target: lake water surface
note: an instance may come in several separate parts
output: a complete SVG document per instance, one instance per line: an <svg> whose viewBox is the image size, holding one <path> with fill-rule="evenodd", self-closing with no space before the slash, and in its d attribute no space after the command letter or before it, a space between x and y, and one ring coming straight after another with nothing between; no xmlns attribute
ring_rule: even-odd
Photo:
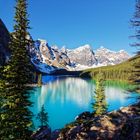
<svg viewBox="0 0 140 140"><path fill-rule="evenodd" d="M77 115L85 111L89 111L92 112L91 102L95 102L94 101L93 97L95 88L95 83L93 80L77 78L75 77L69 77L63 76L59 77L55 76L43 76L43 81L44 85L41 87L37 87L31 95L31 100L34 104L31 110L35 116L40 110L43 104L48 113L49 119L49 123L50 127L54 130L55 129L64 127L67 124L73 121ZM105 89L106 99L109 106L108 107L108 111L119 109L120 107L127 106L131 104L136 102L138 97L139 97L139 94L127 92L127 88L130 86L126 84L118 82L107 82L106 85ZM34 116L34 123L36 128L38 127L39 123Z"/></svg>

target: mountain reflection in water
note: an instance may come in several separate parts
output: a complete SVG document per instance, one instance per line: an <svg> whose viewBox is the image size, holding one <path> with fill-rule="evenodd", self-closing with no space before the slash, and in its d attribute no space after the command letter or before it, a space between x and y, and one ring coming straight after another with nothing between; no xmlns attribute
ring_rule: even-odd
<svg viewBox="0 0 140 140"><path fill-rule="evenodd" d="M69 123L74 120L75 117L79 114L85 111L92 111L91 104L94 101L93 98L95 87L95 82L92 80L85 80L80 78L72 77L54 77L54 81L52 77L50 82L48 79L47 80L46 84L41 87L36 88L33 94L31 94L31 101L34 102L33 106L31 109L34 114L37 114L40 110L43 104L45 108L48 113L49 117L49 125L53 128L51 129L61 128L68 123ZM123 83L117 84L119 83L115 84L108 83L105 89L106 99L109 105L108 111L109 109L109 111L118 109L123 106L126 106L133 103L137 101L138 94L132 94L127 92L126 90L126 86L123 87L121 84ZM38 121L35 121L35 125L37 128L38 124ZM45 79L44 77L44 81L45 83Z"/></svg>

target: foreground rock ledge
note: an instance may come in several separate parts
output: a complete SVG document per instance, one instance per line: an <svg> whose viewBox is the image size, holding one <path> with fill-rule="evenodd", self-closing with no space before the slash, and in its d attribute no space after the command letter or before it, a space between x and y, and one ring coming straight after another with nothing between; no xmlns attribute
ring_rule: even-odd
<svg viewBox="0 0 140 140"><path fill-rule="evenodd" d="M94 115L88 112L85 112L80 115L79 116L75 121L67 125L66 126L66 127L60 130L57 137L54 138L57 140L113 140L140 140L140 101L139 103L132 105L128 107L121 108L120 110L111 112L106 114L99 117L94 117ZM52 132L52 136L49 138L54 140L53 134ZM45 135L44 138L45 140Z"/></svg>

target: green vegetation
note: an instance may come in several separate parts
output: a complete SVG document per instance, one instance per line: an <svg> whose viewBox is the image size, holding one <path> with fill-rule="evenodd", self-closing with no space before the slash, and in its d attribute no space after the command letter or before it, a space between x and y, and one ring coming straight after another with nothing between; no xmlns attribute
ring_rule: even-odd
<svg viewBox="0 0 140 140"><path fill-rule="evenodd" d="M135 31L135 35L131 36L133 37L137 40L135 40L136 42L131 45L136 47L138 51L137 50L137 54L140 58L140 1L138 0L136 0L135 12L133 17L131 21L133 28L134 26ZM131 81L137 85L140 85L140 61L136 61L135 63L133 63L134 70L133 68L132 74L130 78ZM140 91L140 87L138 87L139 89ZM134 59L135 61L135 58Z"/></svg>
<svg viewBox="0 0 140 140"><path fill-rule="evenodd" d="M45 113L44 104L41 108L41 110L38 114L36 118L37 119L40 121L40 127L42 127L47 126L48 128L48 113L46 111Z"/></svg>
<svg viewBox="0 0 140 140"><path fill-rule="evenodd" d="M134 28L135 32L135 35L134 35L130 37L134 37L136 40L134 41L136 42L131 45L135 47L138 49L137 54L139 54L140 56L140 1L138 0L136 0L135 9L134 15L132 19L131 18L131 23Z"/></svg>
<svg viewBox="0 0 140 140"><path fill-rule="evenodd" d="M120 88L126 90L135 91L133 90L137 87L136 86L125 81L120 81L116 80L118 81L111 80L107 80L106 82L105 80L105 86L107 87L111 87L109 86Z"/></svg>
<svg viewBox="0 0 140 140"><path fill-rule="evenodd" d="M40 86L42 85L42 74L40 74L42 73L38 74L37 78L38 77L37 81L39 87Z"/></svg>
<svg viewBox="0 0 140 140"><path fill-rule="evenodd" d="M130 81L130 77L132 74L132 73L135 69L134 64L140 62L140 56L138 55L132 58L127 61L120 64L111 66L107 66L96 68L89 69L82 72L80 76L82 77L86 77L93 78L95 79L100 70L101 73L103 73L105 80L112 80L127 81L127 82Z"/></svg>
<svg viewBox="0 0 140 140"><path fill-rule="evenodd" d="M135 61L136 58L133 58L134 62L133 64L133 68L131 74L129 78L129 80L132 84L137 86L137 91L139 89L140 91L140 59L139 61ZM137 56L140 58L140 55Z"/></svg>
<svg viewBox="0 0 140 140"><path fill-rule="evenodd" d="M15 10L16 10L15 15L15 19L14 32L11 37L11 43L10 41L9 47L11 51L11 57L8 63L4 66L1 68L0 95L0 129L1 127L0 135L0 139L3 140L26 140L31 139L30 136L32 132L31 130L32 124L32 114L29 108L32 104L29 100L29 95L28 90L30 89L26 85L31 82L32 78L32 66L30 62L30 57L28 52L29 50L29 42L30 42L27 38L29 26L29 21L27 18L27 1L25 0L17 0Z"/></svg>
<svg viewBox="0 0 140 140"><path fill-rule="evenodd" d="M98 73L96 80L97 78L96 82L96 86L94 98L95 102L93 104L92 102L92 106L94 111L95 116L99 116L105 113L106 113L107 109L107 103L105 99L105 91L103 74L99 72L99 75Z"/></svg>

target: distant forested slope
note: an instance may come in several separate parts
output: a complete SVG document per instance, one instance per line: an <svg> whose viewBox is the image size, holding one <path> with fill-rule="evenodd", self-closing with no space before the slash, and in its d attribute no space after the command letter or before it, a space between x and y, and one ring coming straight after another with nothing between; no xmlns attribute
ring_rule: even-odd
<svg viewBox="0 0 140 140"><path fill-rule="evenodd" d="M140 55L138 55L120 64L111 66L106 66L95 68L89 69L84 71L79 75L82 77L88 78L86 77L92 78L96 78L96 75L100 72L98 71L102 72L106 80L118 80L129 81L129 79L132 73L132 70L133 72L135 68L134 65L135 63L140 62Z"/></svg>

